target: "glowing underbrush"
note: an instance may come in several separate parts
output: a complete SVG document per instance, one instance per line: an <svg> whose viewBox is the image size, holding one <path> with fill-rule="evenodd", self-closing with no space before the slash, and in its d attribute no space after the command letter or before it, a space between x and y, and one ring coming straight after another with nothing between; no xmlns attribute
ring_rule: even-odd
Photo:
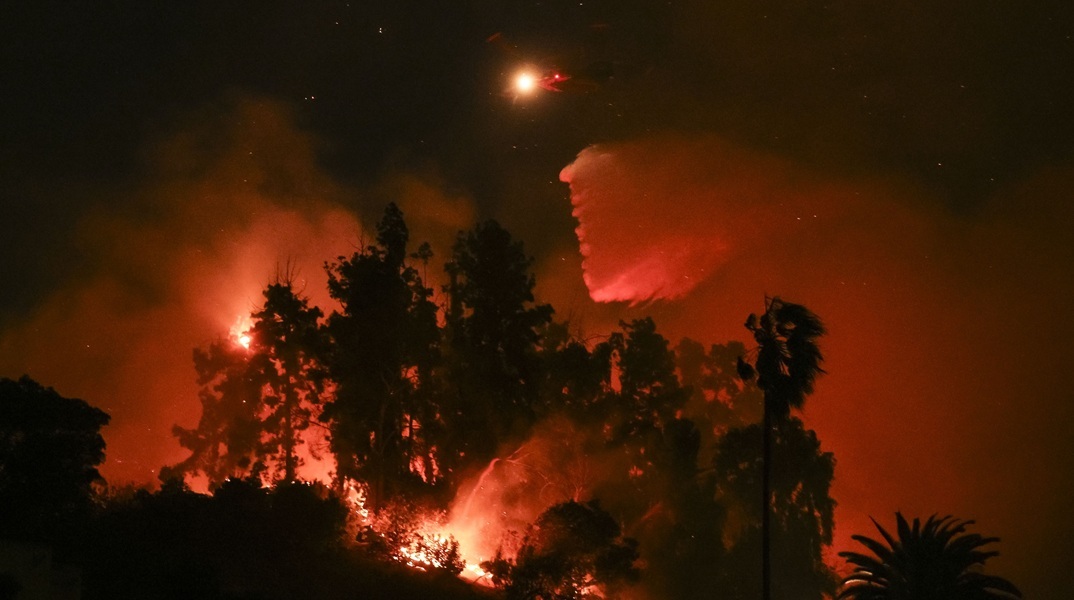
<svg viewBox="0 0 1074 600"><path fill-rule="evenodd" d="M460 542L451 531L445 515L442 511L426 510L405 502L396 503L382 508L375 513L366 509L363 495L359 492L350 497L355 510L358 531L356 540L370 555L378 559L402 564L422 571L447 574L491 586L486 573L479 565L479 560L467 561L460 547Z"/></svg>

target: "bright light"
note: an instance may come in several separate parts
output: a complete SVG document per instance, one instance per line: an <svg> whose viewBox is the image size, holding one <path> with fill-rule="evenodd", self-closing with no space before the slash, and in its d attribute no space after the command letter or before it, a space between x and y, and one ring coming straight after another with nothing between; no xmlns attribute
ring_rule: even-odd
<svg viewBox="0 0 1074 600"><path fill-rule="evenodd" d="M536 78L531 73L522 73L517 76L515 81L516 89L521 93L530 93L535 89L537 82Z"/></svg>
<svg viewBox="0 0 1074 600"><path fill-rule="evenodd" d="M249 315L240 315L236 320L229 330L229 336L230 340L248 350L252 342L252 338L249 332L252 329L253 323Z"/></svg>

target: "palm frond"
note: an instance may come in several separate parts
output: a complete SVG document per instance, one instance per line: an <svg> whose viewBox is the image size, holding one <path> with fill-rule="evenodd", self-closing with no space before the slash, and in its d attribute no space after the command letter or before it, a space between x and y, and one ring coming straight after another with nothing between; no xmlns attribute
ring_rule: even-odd
<svg viewBox="0 0 1074 600"><path fill-rule="evenodd" d="M911 523L900 513L896 511L896 536L890 535L874 518L873 522L884 542L856 534L852 538L872 553L840 552L840 556L855 568L853 572L842 580L838 598L857 600L901 600L907 598L941 597L980 598L999 600L1013 600L1022 598L1019 589L1006 579L981 573L976 568L999 552L982 548L1000 540L995 537L986 537L966 531L973 521L961 521L949 515L941 517L934 514L923 522L915 517Z"/></svg>
<svg viewBox="0 0 1074 600"><path fill-rule="evenodd" d="M963 586L976 590L983 590L990 596L995 598L1010 599L1021 598L1022 594L1016 586L1004 578L975 572L964 573L961 582Z"/></svg>

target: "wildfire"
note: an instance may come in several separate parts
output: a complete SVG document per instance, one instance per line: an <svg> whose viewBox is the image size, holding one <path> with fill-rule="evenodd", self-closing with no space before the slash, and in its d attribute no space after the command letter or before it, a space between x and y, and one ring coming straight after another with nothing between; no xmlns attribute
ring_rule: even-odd
<svg viewBox="0 0 1074 600"><path fill-rule="evenodd" d="M587 497L592 475L584 437L567 421L545 423L540 433L514 451L493 459L458 490L454 500L446 511L405 501L391 502L374 510L367 500L368 489L362 483L352 481L347 487L356 522L359 526L358 541L372 556L423 571L449 573L477 585L494 586L493 573L481 566L485 561L514 560L524 543L527 529L550 506L570 500ZM407 429L408 435L421 429L416 419ZM412 473L423 475L420 465L411 464ZM428 467L437 468L434 460Z"/></svg>
<svg viewBox="0 0 1074 600"><path fill-rule="evenodd" d="M466 565L459 556L458 541L451 536L440 533L433 534L415 534L409 544L400 546L395 558L409 566L424 570L436 569L449 571L456 574L462 571Z"/></svg>
<svg viewBox="0 0 1074 600"><path fill-rule="evenodd" d="M238 345L248 350L253 340L250 331L254 324L248 315L240 315L229 329L229 338Z"/></svg>
<svg viewBox="0 0 1074 600"><path fill-rule="evenodd" d="M423 571L437 571L451 574L482 585L492 585L487 572L479 566L482 560L463 551L460 539L456 537L442 512L428 511L402 504L385 507L375 513L367 508L365 490L361 484L352 482L347 488L347 498L352 506L360 532L357 537L359 544L366 547L371 554Z"/></svg>
<svg viewBox="0 0 1074 600"><path fill-rule="evenodd" d="M415 569L426 571L441 571L450 573L469 581L486 585L492 585L487 573L478 562L471 562L462 557L458 541L453 535L439 532L430 534L413 534L409 543L399 545L392 555L393 559Z"/></svg>

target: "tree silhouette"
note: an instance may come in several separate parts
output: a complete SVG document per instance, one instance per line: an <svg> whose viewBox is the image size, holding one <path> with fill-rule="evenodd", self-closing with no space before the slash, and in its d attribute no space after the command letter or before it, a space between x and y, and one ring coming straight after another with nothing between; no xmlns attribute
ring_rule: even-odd
<svg viewBox="0 0 1074 600"><path fill-rule="evenodd" d="M803 306L784 302L778 296L767 300L764 314L760 318L751 313L744 326L751 331L760 349L753 366L740 359L739 370L743 379L752 379L756 374L757 384L764 393L762 499L764 506L771 507L773 502L770 490L772 441L777 432L773 430L786 422L792 408L802 408L807 395L812 394L815 378L824 371L820 366L823 358L816 341L826 331L819 318ZM762 511L762 599L771 599L771 545L770 508Z"/></svg>
<svg viewBox="0 0 1074 600"><path fill-rule="evenodd" d="M83 542L86 549L82 564L82 597L91 599L130 598L187 598L210 599L243 598L345 598L343 592L327 593L324 589L353 587L340 561L349 506L321 484L281 483L267 489L258 478L232 478L216 488L212 496L192 492L174 478L154 493L141 489L124 498L113 499L100 510L92 533Z"/></svg>
<svg viewBox="0 0 1074 600"><path fill-rule="evenodd" d="M307 299L296 294L289 281L277 281L264 289L265 304L253 316L249 349L253 354L252 362L258 381L263 382L260 399L266 413L261 419L266 435L262 442L262 453L276 467L272 479L291 484L297 480L297 468L301 462L296 449L303 444L301 433L310 426L325 397L326 372L321 359L324 343L319 323L322 314L319 308L309 306Z"/></svg>
<svg viewBox="0 0 1074 600"><path fill-rule="evenodd" d="M67 398L23 375L18 381L0 378L0 537L48 540L73 521L84 518L90 504L93 484L103 481L96 467L104 460L105 443L99 430L110 421L109 415L79 399Z"/></svg>
<svg viewBox="0 0 1074 600"><path fill-rule="evenodd" d="M483 564L492 574L498 586L503 587L508 600L535 600L540 599L573 600L592 597L616 598L620 589L638 578L636 542L629 538L623 538L618 523L594 501L583 503L569 501L551 507L541 514L528 532L515 560L511 562L500 557ZM591 595L594 590L599 590L596 595Z"/></svg>
<svg viewBox="0 0 1074 600"><path fill-rule="evenodd" d="M759 555L765 533L769 536L771 556L779 568L770 575L769 587L772 597L782 600L818 600L835 592L837 580L823 561L823 549L832 543L835 502L829 494L834 475L835 459L831 453L823 451L815 432L806 429L800 419L789 416L773 434L768 476L771 503L766 506L755 502L761 490L765 459L761 452L763 429L759 423L729 430L718 442L714 465L717 496L729 514L725 535L733 542L718 576L728 598L756 598L763 589L762 580L753 576L764 568ZM769 513L768 532L760 527L765 512Z"/></svg>
<svg viewBox="0 0 1074 600"><path fill-rule="evenodd" d="M433 482L438 472L430 432L435 430L440 415L431 374L439 358L440 337L436 307L417 270L407 264L405 249L410 236L401 211L390 203L378 225L377 243L328 266L330 295L341 303L343 311L331 314L327 328L333 344L329 356L330 373L337 386L335 399L326 406L325 415L331 422L331 445L337 460L338 476L365 481L369 486L370 509L379 509L385 497ZM427 246L418 258L428 259Z"/></svg>
<svg viewBox="0 0 1074 600"><path fill-rule="evenodd" d="M692 392L684 411L696 421L701 429L707 446L711 446L717 436L734 427L740 427L761 420L762 397L758 387L745 384L737 370L737 359L746 353L746 347L742 342L732 341L725 344L712 344L706 352L704 344L684 337L675 348L677 366L683 387L689 388Z"/></svg>
<svg viewBox="0 0 1074 600"><path fill-rule="evenodd" d="M630 412L628 426L632 429L649 426L661 426L675 418L675 414L685 403L688 393L680 384L675 371L675 355L669 348L669 343L657 330L652 318L646 317L629 323L621 322L622 333L613 333L608 343L618 355L616 368L620 385L619 398Z"/></svg>
<svg viewBox="0 0 1074 600"><path fill-rule="evenodd" d="M873 520L884 541L878 541L862 535L851 536L873 554L869 555L847 551L839 554L856 569L843 580L839 599L863 600L1010 600L1022 597L1021 592L1009 581L1000 577L986 575L979 571L987 559L998 555L998 551L981 549L999 539L966 532L973 521L962 521L949 516L938 518L933 514L923 524L916 517L910 525L898 511L896 515L897 539Z"/></svg>
<svg viewBox="0 0 1074 600"><path fill-rule="evenodd" d="M233 339L220 339L203 348L194 348L193 359L199 388L199 399L202 410L197 426L189 429L174 425L172 431L182 447L191 451L190 456L175 465L163 467L160 473L161 481L205 474L211 488L232 477L246 477L264 470L261 452L262 425L260 419L262 383L254 374L249 350Z"/></svg>
<svg viewBox="0 0 1074 600"><path fill-rule="evenodd" d="M320 309L308 306L308 300L297 295L289 282L278 281L267 286L263 292L265 303L251 315L253 322L245 344L229 339L219 340L193 353L203 411L198 424L193 430L175 426L173 430L181 445L191 451L190 456L174 466L162 468L161 480L203 473L213 488L232 477L264 476L272 480L294 482L300 462L297 450L302 444L301 432L309 427L324 398L326 373L320 358L324 344L319 326Z"/></svg>
<svg viewBox="0 0 1074 600"><path fill-rule="evenodd" d="M701 433L690 419L673 419L662 426L659 439L645 453L650 455L648 505L645 514L629 525L632 536L639 538L646 574L642 582L656 597L690 598L724 597L719 578L714 576L724 561L723 533L725 525L726 509L715 501L716 478L709 473L699 473L697 456L701 446Z"/></svg>
<svg viewBox="0 0 1074 600"><path fill-rule="evenodd" d="M664 499L674 472L689 471L688 478L696 469L696 458L700 436L692 422L677 417L690 392L679 384L675 369L675 356L650 317L620 323L621 331L614 332L594 349L595 360L602 362L606 379L606 388L592 411L601 418L600 427L608 447L617 449L626 460L621 472L608 479L600 496L616 503L616 509L624 511L627 519L640 518Z"/></svg>
<svg viewBox="0 0 1074 600"><path fill-rule="evenodd" d="M552 307L534 304L535 279L530 270L533 260L526 255L521 244L496 222L491 220L479 224L472 230L457 236L451 261L444 265L451 281L445 288L449 295L447 326L451 344L449 358L454 389L454 405L448 416L457 435L452 444L457 454L466 454L466 462L485 462L493 456L499 442L509 437L521 437L532 424L540 390L540 363L538 352L541 331L551 321Z"/></svg>
<svg viewBox="0 0 1074 600"><path fill-rule="evenodd" d="M539 352L541 377L539 411L539 418L555 415L569 415L575 422L591 422L595 404L603 391L607 366L602 367L584 342L571 335L568 323L549 322L541 331Z"/></svg>

